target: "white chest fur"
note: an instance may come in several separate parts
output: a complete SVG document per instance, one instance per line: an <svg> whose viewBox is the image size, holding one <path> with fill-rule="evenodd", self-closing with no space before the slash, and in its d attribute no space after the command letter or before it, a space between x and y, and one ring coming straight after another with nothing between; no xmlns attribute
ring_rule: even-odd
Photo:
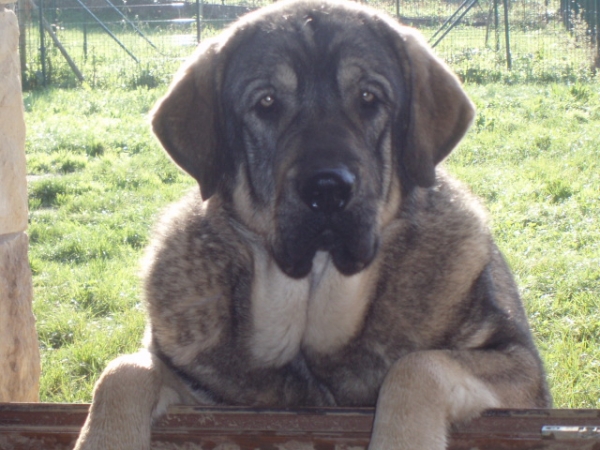
<svg viewBox="0 0 600 450"><path fill-rule="evenodd" d="M253 331L251 349L258 366L280 366L288 362L304 347L322 353L332 352L349 341L361 325L370 296L372 276L369 269L349 277L340 274L335 268L328 253L320 252L315 256L311 273L305 278L298 280L286 276L266 253L256 252L252 297L252 309Z"/></svg>

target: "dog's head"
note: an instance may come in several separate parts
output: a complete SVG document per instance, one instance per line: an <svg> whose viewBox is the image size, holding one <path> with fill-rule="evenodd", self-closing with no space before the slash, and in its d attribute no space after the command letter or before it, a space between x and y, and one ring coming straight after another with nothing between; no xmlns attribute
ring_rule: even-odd
<svg viewBox="0 0 600 450"><path fill-rule="evenodd" d="M198 181L204 200L218 194L240 223L263 237L270 252L285 273L298 279L309 274L316 251L328 251L338 271L349 276L365 268L376 255L381 230L395 213L402 197L416 187L432 187L436 181L436 166L460 140L472 121L474 110L455 76L430 50L419 34L372 10L347 2L318 1L282 2L245 17L217 38L201 45L177 75L168 93L153 110L153 129L170 156Z"/></svg>

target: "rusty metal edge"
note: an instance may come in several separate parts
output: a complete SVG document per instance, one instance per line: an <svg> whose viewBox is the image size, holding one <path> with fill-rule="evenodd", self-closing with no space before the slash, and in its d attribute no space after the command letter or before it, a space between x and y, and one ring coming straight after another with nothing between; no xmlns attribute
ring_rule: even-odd
<svg viewBox="0 0 600 450"><path fill-rule="evenodd" d="M199 407L177 406L169 409L167 416L156 424L153 430L153 441L180 444L188 440L201 443L234 442L242 448L251 448L262 443L268 447L294 439L304 442L319 442L319 448L333 448L337 445L364 448L368 442L374 414L373 408L311 408L290 410L229 407ZM600 440L586 441L575 439L556 442L541 437L542 426L587 426L600 427L600 410L557 410L490 410L468 423L455 428L451 433L451 449L457 450L474 448L499 449L583 449L600 450ZM89 405L85 404L17 403L0 404L0 444L8 439L30 439L44 442L52 448L67 448L74 440L86 417Z"/></svg>

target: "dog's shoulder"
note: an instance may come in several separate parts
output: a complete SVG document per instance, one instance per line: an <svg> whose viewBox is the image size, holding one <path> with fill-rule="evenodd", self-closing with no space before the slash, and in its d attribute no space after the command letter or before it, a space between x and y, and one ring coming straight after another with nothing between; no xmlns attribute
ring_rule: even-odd
<svg viewBox="0 0 600 450"><path fill-rule="evenodd" d="M499 295L518 301L518 295L506 266L502 264L488 224L487 214L480 203L463 184L442 170L438 170L437 181L434 187L414 190L405 200L396 218L384 233L381 248L381 263L375 295L378 301L372 303L368 322L380 324L385 323L384 329L394 330L405 335L403 339L415 346L433 346L461 321L485 321L484 315L459 316L463 310L487 303ZM502 277L502 283L497 284L488 280L484 289L475 290L484 273L492 269L495 276Z"/></svg>
<svg viewBox="0 0 600 450"><path fill-rule="evenodd" d="M215 197L207 201L202 200L199 191L195 190L171 206L163 213L154 230L152 239L142 263L145 302L149 317L149 327L153 351L168 355L174 365L183 366L191 363L197 355L219 345L227 334L230 323L232 297L249 295L252 273L252 257L248 246L235 229L230 216Z"/></svg>
<svg viewBox="0 0 600 450"><path fill-rule="evenodd" d="M172 253L172 258L194 262L208 260L211 265L222 263L229 259L243 259L246 254L247 246L244 239L236 229L228 209L224 207L220 198L214 197L207 201L203 201L196 187L179 201L171 205L163 212L154 229L146 260L151 264L156 259L168 258Z"/></svg>
<svg viewBox="0 0 600 450"><path fill-rule="evenodd" d="M401 211L402 217L408 217L424 233L432 232L438 239L447 236L438 234L445 230L449 238L455 240L461 235L469 235L474 236L487 235L489 227L487 212L477 197L473 195L467 186L450 174L443 168L438 167L435 186L428 188L417 188L406 198Z"/></svg>
<svg viewBox="0 0 600 450"><path fill-rule="evenodd" d="M438 168L436 185L429 188L417 188L410 192L404 199L395 219L391 221L384 231L381 246L387 261L386 266L413 265L412 256L416 265L424 264L427 268L424 272L429 273L434 266L443 265L447 259L454 260L463 259L471 264L481 268L490 260L493 243L487 213L478 198L474 196L466 186L442 169ZM436 260L441 262L432 265Z"/></svg>
<svg viewBox="0 0 600 450"><path fill-rule="evenodd" d="M197 189L164 211L153 232L151 242L142 263L142 277L145 283L146 299L149 304L155 303L158 309L172 309L175 297L181 303L185 303L184 299L220 295L232 287L232 279L240 277L252 267L251 251L232 223L231 219L216 197L208 201L202 201Z"/></svg>

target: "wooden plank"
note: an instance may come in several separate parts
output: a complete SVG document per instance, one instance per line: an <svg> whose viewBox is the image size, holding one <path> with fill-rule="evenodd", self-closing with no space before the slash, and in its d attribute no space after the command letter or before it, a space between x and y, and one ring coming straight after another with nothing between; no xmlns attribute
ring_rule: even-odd
<svg viewBox="0 0 600 450"><path fill-rule="evenodd" d="M373 419L373 409L313 409L289 410L211 407L174 407L169 409L168 415L157 423L153 431L153 449L181 449L242 450L250 449L281 450L361 450L367 447ZM490 410L478 418L453 430L451 436L450 450L571 450L600 450L600 410ZM75 404L13 404L0 404L0 449L15 450L70 450L85 419L89 405Z"/></svg>

